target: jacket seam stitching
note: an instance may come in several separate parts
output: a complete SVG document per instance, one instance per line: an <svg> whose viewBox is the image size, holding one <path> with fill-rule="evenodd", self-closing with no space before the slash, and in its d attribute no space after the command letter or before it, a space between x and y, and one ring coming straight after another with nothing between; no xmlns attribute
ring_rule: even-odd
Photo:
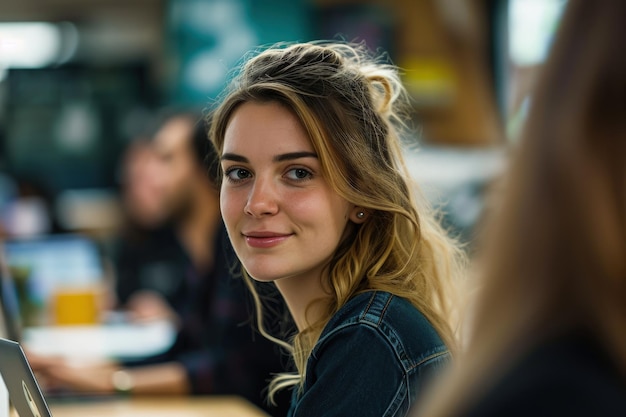
<svg viewBox="0 0 626 417"><path fill-rule="evenodd" d="M381 324L385 315L386 311L395 295L391 294L386 303L380 314L379 320L378 323L378 327Z"/></svg>
<svg viewBox="0 0 626 417"><path fill-rule="evenodd" d="M370 298L370 299L366 307L363 312L359 318L359 321L363 320L368 313L376 297L377 293L377 291L375 291Z"/></svg>
<svg viewBox="0 0 626 417"><path fill-rule="evenodd" d="M414 369L435 358L448 354L448 350L443 350L445 351L438 352L428 356L420 361L409 368L409 371Z"/></svg>

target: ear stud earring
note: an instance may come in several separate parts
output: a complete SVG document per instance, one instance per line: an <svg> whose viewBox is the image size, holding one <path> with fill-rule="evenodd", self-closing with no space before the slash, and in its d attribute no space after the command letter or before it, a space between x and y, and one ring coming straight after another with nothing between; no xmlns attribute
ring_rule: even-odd
<svg viewBox="0 0 626 417"><path fill-rule="evenodd" d="M361 211L359 211L356 215L357 218L359 219L363 219L365 216L365 212Z"/></svg>

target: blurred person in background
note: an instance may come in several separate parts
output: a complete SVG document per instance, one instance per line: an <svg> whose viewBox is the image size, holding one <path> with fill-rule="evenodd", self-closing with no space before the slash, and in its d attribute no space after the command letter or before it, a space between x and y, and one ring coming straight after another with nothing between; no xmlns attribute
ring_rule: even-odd
<svg viewBox="0 0 626 417"><path fill-rule="evenodd" d="M5 235L10 239L30 238L53 233L60 233L65 231L59 224L53 212L54 199L51 190L42 179L31 176L7 176L0 179L0 220ZM11 189L2 191L3 186ZM1 194L11 193L5 196Z"/></svg>
<svg viewBox="0 0 626 417"><path fill-rule="evenodd" d="M141 145L130 154L132 164L127 165L127 182L124 188L127 212L134 227L119 242L113 256L116 272L116 294L119 307L129 313L131 320L149 320L169 317L176 321L189 308L188 299L195 290L193 281L211 272L214 239L206 239L217 234L220 228L219 211L215 204L215 168L207 166L205 159L207 154L207 138L202 126L196 127L201 115L192 112L167 110L162 115L157 129L150 143Z"/></svg>
<svg viewBox="0 0 626 417"><path fill-rule="evenodd" d="M165 220L165 211L162 206L161 201L162 188L159 183L158 166L159 162L158 156L150 142L150 139L140 136L130 143L122 156L122 172L121 191L122 203L127 222L124 226L139 230L152 230L160 226Z"/></svg>
<svg viewBox="0 0 626 417"><path fill-rule="evenodd" d="M162 233L158 240L148 239L145 247L126 248L125 259L118 260L118 292L122 306L137 320L170 319L178 326L178 334L173 346L162 354L136 361L123 363L108 361L86 363L28 355L33 367L50 389L68 389L92 393L131 392L135 394L231 394L240 395L275 415L286 414L281 407L271 407L264 400L263 389L272 374L283 370L280 352L274 344L254 332L249 323L252 317L251 300L242 280L232 276L231 271L235 261L220 215L217 182L216 155L208 139L206 129L199 116L192 112L177 112L167 115L151 143L154 149L147 154L149 163L155 164L150 171L155 177L154 189L158 190L166 224L155 233ZM151 209L156 219L163 214Z"/></svg>
<svg viewBox="0 0 626 417"><path fill-rule="evenodd" d="M626 58L623 43L626 20L626 2L619 0L569 0L549 57L536 88L528 119L505 184L505 193L497 219L491 226L479 266L483 279L470 328L468 346L449 375L443 378L430 397L432 401L416 410L414 415L433 417L470 416L626 416Z"/></svg>

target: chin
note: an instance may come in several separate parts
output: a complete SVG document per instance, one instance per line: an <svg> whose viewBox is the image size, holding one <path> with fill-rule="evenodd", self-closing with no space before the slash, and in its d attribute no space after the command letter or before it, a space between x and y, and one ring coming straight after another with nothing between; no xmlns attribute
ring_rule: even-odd
<svg viewBox="0 0 626 417"><path fill-rule="evenodd" d="M258 282L272 282L276 280L277 278L275 275L258 273L252 273L248 270L246 270L249 276L254 280Z"/></svg>
<svg viewBox="0 0 626 417"><path fill-rule="evenodd" d="M284 276L285 272L285 268L284 263L276 259L270 259L263 257L247 256L240 258L242 266L250 277L254 280L260 282L272 282Z"/></svg>
<svg viewBox="0 0 626 417"><path fill-rule="evenodd" d="M267 268L260 268L252 266L251 268L247 268L244 263L244 268L249 276L254 280L258 282L273 282L285 276L285 271L281 269Z"/></svg>

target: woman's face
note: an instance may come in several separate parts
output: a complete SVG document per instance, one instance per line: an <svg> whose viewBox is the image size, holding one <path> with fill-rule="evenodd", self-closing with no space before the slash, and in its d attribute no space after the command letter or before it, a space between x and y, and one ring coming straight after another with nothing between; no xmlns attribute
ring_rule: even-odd
<svg viewBox="0 0 626 417"><path fill-rule="evenodd" d="M280 279L319 278L341 239L353 206L334 191L322 176L320 162L306 133L299 121L289 110L277 103L257 103L250 102L242 105L234 112L225 132L222 161L224 176L221 189L221 211L232 244L245 269L255 279L261 281L272 281Z"/></svg>

